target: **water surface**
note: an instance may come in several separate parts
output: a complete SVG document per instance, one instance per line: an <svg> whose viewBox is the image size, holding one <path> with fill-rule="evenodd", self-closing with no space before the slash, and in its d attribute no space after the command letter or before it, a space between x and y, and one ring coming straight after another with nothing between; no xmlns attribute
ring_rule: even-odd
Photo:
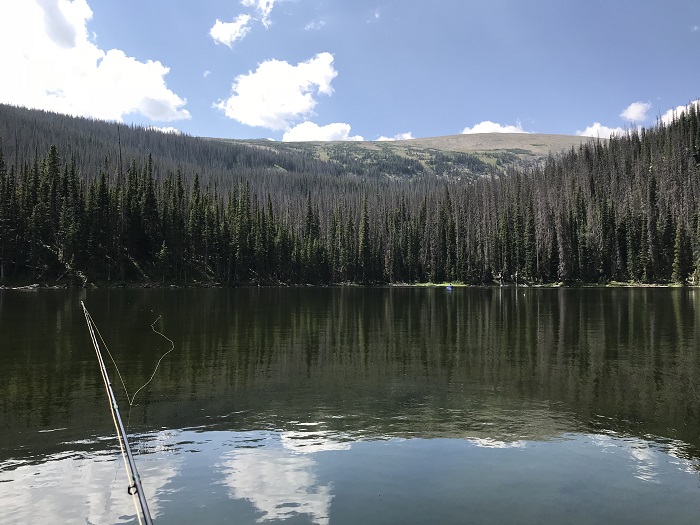
<svg viewBox="0 0 700 525"><path fill-rule="evenodd" d="M696 523L700 514L700 418L699 291L686 289L492 289L340 288L182 290L0 291L0 504L4 522L136 523L97 363L79 303L84 300L111 351L131 395L146 382L169 343L151 330L151 322L175 342L175 350L163 360L154 379L129 407L114 368L110 371L156 523L313 523L317 524L396 523Z"/></svg>

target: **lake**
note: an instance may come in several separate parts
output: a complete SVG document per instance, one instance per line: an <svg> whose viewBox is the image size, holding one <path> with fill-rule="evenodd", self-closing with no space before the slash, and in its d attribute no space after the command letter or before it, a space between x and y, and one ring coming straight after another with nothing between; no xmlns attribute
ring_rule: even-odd
<svg viewBox="0 0 700 525"><path fill-rule="evenodd" d="M151 329L151 324L174 342L174 350L163 359L151 383L129 404L109 356L105 357L155 523L415 524L698 523L700 512L700 289L686 289L376 288L324 288L0 290L0 521L4 524L45 523L137 523L102 380L79 301L84 300L116 362L130 396L146 382L170 343Z"/></svg>

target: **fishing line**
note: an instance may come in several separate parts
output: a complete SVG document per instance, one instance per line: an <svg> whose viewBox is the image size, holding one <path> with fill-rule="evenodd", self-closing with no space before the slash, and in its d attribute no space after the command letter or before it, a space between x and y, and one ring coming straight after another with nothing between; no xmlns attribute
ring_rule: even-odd
<svg viewBox="0 0 700 525"><path fill-rule="evenodd" d="M107 344L101 334L98 327L85 307L84 308L86 317L89 319L89 325L92 326L99 336L100 340L104 346L116 370L119 377L121 383L124 389L128 401L129 397L128 391L119 369L109 349Z"/></svg>
<svg viewBox="0 0 700 525"><path fill-rule="evenodd" d="M134 404L134 400L137 394L150 383L153 379L156 373L161 362L168 354L174 350L174 342L169 338L162 333L156 330L154 326L161 317L160 314L157 319L151 324L152 331L158 334L167 340L171 343L171 348L161 356L157 363L151 376L146 383L139 388L130 399L127 392L127 400L129 400L129 409L127 417L127 431L130 426L130 420L132 408Z"/></svg>
<svg viewBox="0 0 700 525"><path fill-rule="evenodd" d="M163 358L174 350L174 341L161 332L155 329L155 324L162 316L158 316L151 325L151 329L156 333L167 340L171 343L171 348L161 356L149 380L143 385L130 397L125 382L117 364L106 342L89 312L85 309L85 314L87 319L89 319L89 326L96 331L116 370L125 393L129 405L129 409L127 421L127 433L130 426L131 409L132 409L136 395L152 381ZM127 466L126 458L124 456L124 451L119 434L117 434L120 443L120 447L122 454L122 458ZM110 495L113 490L117 475L118 464L115 470L115 476L110 489ZM138 516L138 510L135 493L132 495ZM106 512L108 503L106 502L104 514Z"/></svg>
<svg viewBox="0 0 700 525"><path fill-rule="evenodd" d="M171 348L161 356L156 365L152 374L146 383L137 390L132 397L130 402L130 406L132 406L136 395L152 381L155 375L162 360L170 353L174 350L174 342L169 338L162 333L156 330L154 326L161 317L160 314L157 319L151 324L152 331L159 335L171 343Z"/></svg>
<svg viewBox="0 0 700 525"><path fill-rule="evenodd" d="M128 393L122 377L110 351L96 324L85 307L84 309L84 313L88 322L88 327L94 329L97 333L111 360L114 365L128 399ZM114 472L114 477L110 486L110 490L108 496L105 501L105 506L101 518L104 518L105 514L107 513L112 494L117 478L121 460L125 460L124 457L124 452L122 449L121 459L118 459ZM120 439L118 432L116 437ZM120 450L121 448L121 442L120 444ZM126 461L125 463L125 469L126 467Z"/></svg>
<svg viewBox="0 0 700 525"><path fill-rule="evenodd" d="M147 525L152 523L149 509L144 495L140 477L133 459L127 436L128 431L124 428L111 385L99 348L96 331L116 370L125 393L129 406L127 430L130 422L131 412L137 394L152 382L163 359L174 350L174 341L155 328L155 324L161 319L160 315L151 324L151 330L171 343L170 349L161 355L150 377L134 394L130 396L121 372L99 329L82 301L81 301L92 342L96 352L108 397L114 425L117 432L117 436L129 483L128 492L132 497L138 521L142 525L142 516Z"/></svg>
<svg viewBox="0 0 700 525"><path fill-rule="evenodd" d="M171 343L171 348L161 356L149 380L130 397L123 378L115 361L95 323L82 301L81 302L90 334L91 340L95 349L108 398L110 402L110 409L127 475L129 482L128 492L132 497L139 523L143 525L142 518L147 525L151 525L152 521L138 471L128 442L127 432L124 428L104 362L99 348L99 344L95 332L96 330L117 372L129 402L129 415L136 395L152 381L163 358L174 350L174 342L155 328L155 323L159 320L160 316L151 324L151 329Z"/></svg>
<svg viewBox="0 0 700 525"><path fill-rule="evenodd" d="M127 491L132 497L139 523L143 525L142 518L147 525L151 525L152 521L140 478L128 441L127 435L122 422L118 407L102 356L94 329L94 324L83 302L81 302L93 346L95 350L108 399L113 420L128 479L130 484Z"/></svg>
<svg viewBox="0 0 700 525"><path fill-rule="evenodd" d="M116 370L128 401L130 407L133 406L136 395L149 384L150 384L156 374L161 361L170 353L174 350L174 341L161 332L155 329L155 325L162 316L160 315L155 319L151 325L151 330L171 343L170 349L163 354L158 361L150 377L143 386L137 389L133 396L130 396L118 366L115 361L112 354L109 349L97 326L88 312L87 314L108 354Z"/></svg>

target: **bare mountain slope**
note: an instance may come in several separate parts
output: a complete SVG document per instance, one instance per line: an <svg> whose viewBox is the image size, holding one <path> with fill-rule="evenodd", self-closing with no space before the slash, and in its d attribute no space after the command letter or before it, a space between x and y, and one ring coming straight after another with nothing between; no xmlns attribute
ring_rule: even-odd
<svg viewBox="0 0 700 525"><path fill-rule="evenodd" d="M529 153L534 156L545 156L550 153L555 153L570 149L591 140L589 137L547 134L511 133L489 133L485 134L465 134L437 137L413 139L394 143L392 144L403 144L407 147L411 147L468 153L474 153L492 151L498 151L515 152L512 150L519 150Z"/></svg>
<svg viewBox="0 0 700 525"><path fill-rule="evenodd" d="M267 151L294 152L310 155L320 161L332 163L351 173L372 173L391 176L430 173L440 176L475 177L496 171L501 172L510 165L524 167L540 161L550 154L556 155L594 139L588 137L545 134L512 133L508 134L493 133L489 134L466 134L395 141L333 142L276 142L264 140L248 141L230 141L249 143Z"/></svg>
<svg viewBox="0 0 700 525"><path fill-rule="evenodd" d="M455 152L472 154L486 152L507 152L539 157L546 156L550 153L558 153L595 139L589 137L566 135L531 133L484 133L480 134L463 134L394 141L326 142L311 142L283 143L288 145L303 146L312 146L318 150L323 150L330 146L345 144L373 150L388 148L395 150L417 149L422 150L436 150L446 152ZM252 141L269 147L279 143L268 141Z"/></svg>

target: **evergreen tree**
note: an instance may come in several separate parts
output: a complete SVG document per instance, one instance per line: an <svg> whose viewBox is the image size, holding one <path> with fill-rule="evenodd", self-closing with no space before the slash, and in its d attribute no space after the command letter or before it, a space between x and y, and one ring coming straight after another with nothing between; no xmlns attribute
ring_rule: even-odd
<svg viewBox="0 0 700 525"><path fill-rule="evenodd" d="M369 238L370 234L369 229L369 223L367 205L367 197L364 193L362 201L362 209L360 217L358 236L358 261L360 282L364 283L368 283L372 274L371 261L371 248Z"/></svg>
<svg viewBox="0 0 700 525"><path fill-rule="evenodd" d="M676 228L673 256L672 277L672 282L685 284L688 276L691 264L690 250L689 241L682 224L679 222Z"/></svg>

